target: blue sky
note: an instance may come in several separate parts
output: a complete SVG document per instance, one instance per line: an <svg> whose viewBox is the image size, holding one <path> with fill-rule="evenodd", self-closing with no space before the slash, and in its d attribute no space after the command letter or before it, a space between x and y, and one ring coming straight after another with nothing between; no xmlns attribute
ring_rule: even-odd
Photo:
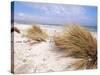
<svg viewBox="0 0 100 75"><path fill-rule="evenodd" d="M77 23L83 25L90 25L94 26L97 25L97 7L95 6L86 6L74 5L62 4L58 4L42 3L38 3L22 2L17 1L15 2L14 3L14 21L20 23L26 23L33 24L31 23L35 24L33 23L48 24L60 24L73 23Z"/></svg>

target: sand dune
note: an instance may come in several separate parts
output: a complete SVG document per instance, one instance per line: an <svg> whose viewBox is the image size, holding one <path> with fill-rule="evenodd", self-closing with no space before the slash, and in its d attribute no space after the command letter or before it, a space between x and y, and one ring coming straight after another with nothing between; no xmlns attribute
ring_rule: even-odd
<svg viewBox="0 0 100 75"><path fill-rule="evenodd" d="M75 68L67 68L72 62L76 61L76 60L69 57L67 58L62 56L64 55L63 52L59 52L59 49L55 47L54 43L51 41L52 39L51 37L56 30L51 29L53 28L49 29L51 28L45 28L45 27L43 28L48 30L47 32L50 34L49 37L46 42L42 42L31 44L30 40L26 37L22 35L25 34L24 31L26 29L30 26L26 25L16 25L16 27L17 27L21 30L21 34L19 34L15 32L13 33L15 34L14 39L14 69L15 67L14 72L17 73L27 73L42 72L48 72L59 71L72 70Z"/></svg>

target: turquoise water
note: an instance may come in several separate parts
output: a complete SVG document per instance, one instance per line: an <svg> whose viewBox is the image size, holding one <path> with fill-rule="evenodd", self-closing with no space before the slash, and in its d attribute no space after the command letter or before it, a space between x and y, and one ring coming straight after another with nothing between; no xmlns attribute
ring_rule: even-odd
<svg viewBox="0 0 100 75"><path fill-rule="evenodd" d="M90 31L93 32L97 32L97 26L83 26L86 28Z"/></svg>
<svg viewBox="0 0 100 75"><path fill-rule="evenodd" d="M97 32L97 26L82 26L84 27L91 32ZM52 28L57 28L55 27L61 28L63 26L59 25L44 25L44 26Z"/></svg>

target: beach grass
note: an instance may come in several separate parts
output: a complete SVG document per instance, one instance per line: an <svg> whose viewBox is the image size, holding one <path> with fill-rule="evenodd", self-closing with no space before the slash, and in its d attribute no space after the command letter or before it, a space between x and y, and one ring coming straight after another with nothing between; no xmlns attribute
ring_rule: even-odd
<svg viewBox="0 0 100 75"><path fill-rule="evenodd" d="M42 28L38 25L32 25L31 27L27 29L27 34L26 35L29 39L34 40L39 42L43 41L47 41L45 40L49 37L48 36L45 30L41 29Z"/></svg>
<svg viewBox="0 0 100 75"><path fill-rule="evenodd" d="M14 31L18 33L20 33L20 30L16 27L11 27L11 32L15 32Z"/></svg>
<svg viewBox="0 0 100 75"><path fill-rule="evenodd" d="M70 66L73 66L77 68L75 69L80 69L80 68L82 69L83 67L87 69L93 69L97 68L97 42L96 38L94 38L88 30L85 30L87 29L79 25L66 25L61 33L57 33L53 36L54 42L56 46L57 47L64 51L66 53L66 57L72 57L80 60L78 61L77 61ZM79 64L80 63L82 64Z"/></svg>

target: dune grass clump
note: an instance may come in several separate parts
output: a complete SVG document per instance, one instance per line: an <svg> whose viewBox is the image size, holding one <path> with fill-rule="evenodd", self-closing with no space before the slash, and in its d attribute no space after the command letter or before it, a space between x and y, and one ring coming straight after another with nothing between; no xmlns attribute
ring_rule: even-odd
<svg viewBox="0 0 100 75"><path fill-rule="evenodd" d="M79 60L71 65L72 66L76 67L76 69L82 69L84 68L89 69L93 69L97 68L97 42L96 38L93 37L89 31L82 27L78 25L71 25L63 27L65 28L63 32L62 31L61 35L58 34L54 35L53 39L54 38L55 45L59 48L64 50L66 54L66 56L67 56L79 59Z"/></svg>
<svg viewBox="0 0 100 75"><path fill-rule="evenodd" d="M14 31L18 33L20 33L20 30L16 27L11 27L11 32L15 32Z"/></svg>
<svg viewBox="0 0 100 75"><path fill-rule="evenodd" d="M26 35L29 39L34 40L39 42L43 41L47 41L46 40L48 36L46 32L45 30L44 32L44 30L40 28L41 27L37 25L33 25L28 29L27 30L27 34Z"/></svg>

